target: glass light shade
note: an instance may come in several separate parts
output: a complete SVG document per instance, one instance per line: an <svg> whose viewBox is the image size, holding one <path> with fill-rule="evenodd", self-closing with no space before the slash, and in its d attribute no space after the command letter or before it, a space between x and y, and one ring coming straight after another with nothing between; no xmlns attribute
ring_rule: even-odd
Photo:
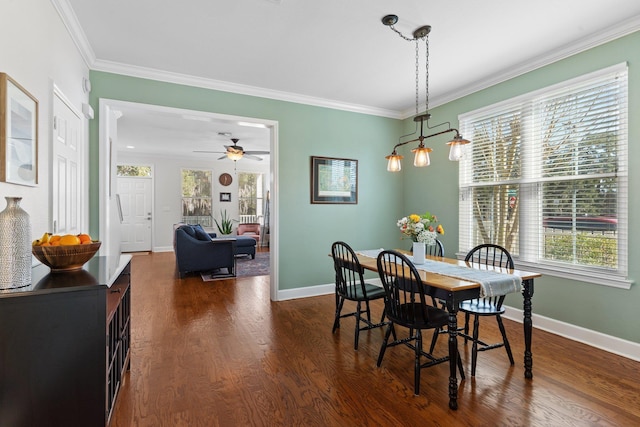
<svg viewBox="0 0 640 427"><path fill-rule="evenodd" d="M241 159L243 157L243 153L235 152L229 152L231 151L227 152L227 157L232 160L236 161Z"/></svg>
<svg viewBox="0 0 640 427"><path fill-rule="evenodd" d="M446 144L450 145L449 160L452 161L460 161L463 155L463 146L471 142L465 139L460 135L458 135L453 139Z"/></svg>
<svg viewBox="0 0 640 427"><path fill-rule="evenodd" d="M396 154L392 154L388 156L386 156L386 159L388 159L387 171L392 172L399 172L401 169L401 159L404 157Z"/></svg>
<svg viewBox="0 0 640 427"><path fill-rule="evenodd" d="M415 154L414 161L414 167L425 167L430 165L430 159L429 154L432 150L429 148L422 146L411 151Z"/></svg>
<svg viewBox="0 0 640 427"><path fill-rule="evenodd" d="M450 144L449 160L452 161L457 161L461 160L462 156L462 145L455 141L452 141Z"/></svg>

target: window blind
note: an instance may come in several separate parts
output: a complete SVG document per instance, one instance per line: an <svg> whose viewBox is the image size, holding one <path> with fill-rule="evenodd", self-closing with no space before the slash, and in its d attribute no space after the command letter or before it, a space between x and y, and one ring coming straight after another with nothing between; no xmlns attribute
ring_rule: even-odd
<svg viewBox="0 0 640 427"><path fill-rule="evenodd" d="M627 68L625 63L460 116L460 131L471 139L460 165L460 226L459 249L464 253L480 243L497 243L507 248L519 263L549 270L557 273L588 277L593 281L611 281L612 276L625 283L627 271L627 144Z"/></svg>

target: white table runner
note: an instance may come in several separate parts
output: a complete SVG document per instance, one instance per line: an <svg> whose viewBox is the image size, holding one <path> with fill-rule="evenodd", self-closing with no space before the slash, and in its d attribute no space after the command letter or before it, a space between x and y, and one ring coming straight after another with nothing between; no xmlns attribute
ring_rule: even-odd
<svg viewBox="0 0 640 427"><path fill-rule="evenodd" d="M426 259L424 264L414 264L417 269L433 273L456 278L481 284L480 298L504 295L509 293L520 292L522 289L522 279L518 276L511 274L502 273L491 270L485 270L430 260ZM372 258L376 258L383 249L366 250L357 251L357 254ZM413 261L413 256L406 256L412 263Z"/></svg>

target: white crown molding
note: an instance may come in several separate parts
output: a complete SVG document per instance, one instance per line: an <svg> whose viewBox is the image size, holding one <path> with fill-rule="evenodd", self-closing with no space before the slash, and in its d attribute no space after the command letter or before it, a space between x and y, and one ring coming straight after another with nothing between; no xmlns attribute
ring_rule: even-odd
<svg viewBox="0 0 640 427"><path fill-rule="evenodd" d="M400 119L401 115L396 111L354 104L280 91L193 76L161 70L108 61L96 60L93 65L92 70L108 72L142 78L227 92L309 105L372 115Z"/></svg>
<svg viewBox="0 0 640 427"><path fill-rule="evenodd" d="M63 23L67 29L72 39L76 45L87 67L91 69L96 60L95 54L72 8L67 0L51 0L52 4L61 18Z"/></svg>

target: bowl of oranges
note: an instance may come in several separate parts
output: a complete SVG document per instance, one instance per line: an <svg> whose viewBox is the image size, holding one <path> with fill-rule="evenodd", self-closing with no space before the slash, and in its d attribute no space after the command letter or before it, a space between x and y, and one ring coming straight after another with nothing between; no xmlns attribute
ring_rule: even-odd
<svg viewBox="0 0 640 427"><path fill-rule="evenodd" d="M40 239L33 241L32 246L32 253L38 260L49 267L52 272L60 272L78 270L93 257L100 247L101 242L92 240L90 235L86 234L76 234L54 235L50 233L44 233Z"/></svg>

